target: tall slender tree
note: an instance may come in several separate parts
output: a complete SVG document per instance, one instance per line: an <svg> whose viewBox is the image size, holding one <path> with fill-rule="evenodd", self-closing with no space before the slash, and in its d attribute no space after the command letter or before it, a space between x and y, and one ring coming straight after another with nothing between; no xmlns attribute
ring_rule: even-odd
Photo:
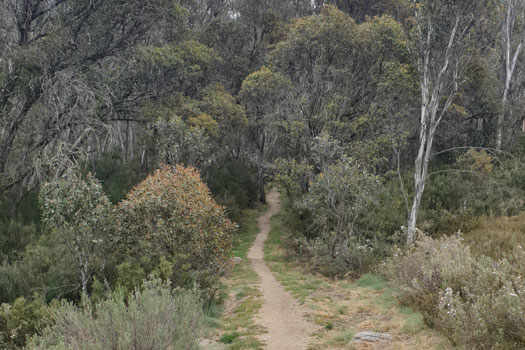
<svg viewBox="0 0 525 350"><path fill-rule="evenodd" d="M412 31L414 38L413 56L416 60L419 74L419 81L421 96L419 131L419 139L414 176L414 193L411 210L409 214L407 232L407 240L410 244L415 238L417 218L427 178L432 148L437 129L453 102L458 89L464 56L463 45L465 37L471 28L475 14L475 6L479 5L469 1L422 0L413 2L415 13L415 25Z"/></svg>
<svg viewBox="0 0 525 350"><path fill-rule="evenodd" d="M508 111L509 94L511 90L511 86L514 78L519 57L522 51L525 38L525 26L523 23L523 17L525 10L525 3L521 0L503 0L504 12L504 19L502 22L502 32L501 30L502 39L501 43L503 56L502 62L503 80L504 83L501 101L501 110L498 116L497 122L496 149L502 150L505 117Z"/></svg>

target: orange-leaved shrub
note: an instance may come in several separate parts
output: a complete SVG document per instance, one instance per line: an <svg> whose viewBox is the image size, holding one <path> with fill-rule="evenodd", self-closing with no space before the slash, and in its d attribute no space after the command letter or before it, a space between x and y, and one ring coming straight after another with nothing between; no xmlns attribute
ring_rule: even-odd
<svg viewBox="0 0 525 350"><path fill-rule="evenodd" d="M402 289L402 301L415 306L422 312L427 322L441 330L460 348L477 349L525 349L525 285L523 279L525 275L525 250L519 245L505 258L498 260L485 256L475 256L460 237L446 237L439 239L424 237L412 247L404 252L399 251L381 267L382 272Z"/></svg>
<svg viewBox="0 0 525 350"><path fill-rule="evenodd" d="M175 286L190 286L195 283L204 291L205 297L212 297L216 291L218 279L231 252L233 235L237 226L228 219L224 208L216 203L212 197L208 188L203 182L198 171L190 167L164 165L133 189L118 206L116 216L120 242L126 260L118 271L136 270L148 274L156 272L162 277L170 279Z"/></svg>

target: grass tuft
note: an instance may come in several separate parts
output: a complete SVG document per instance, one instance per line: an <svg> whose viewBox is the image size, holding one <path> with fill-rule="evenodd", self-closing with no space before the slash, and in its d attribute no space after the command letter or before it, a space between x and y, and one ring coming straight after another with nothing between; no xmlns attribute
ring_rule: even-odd
<svg viewBox="0 0 525 350"><path fill-rule="evenodd" d="M226 344L232 344L234 340L240 336L240 334L236 332L232 332L234 333L229 333L225 334L220 338L220 342Z"/></svg>

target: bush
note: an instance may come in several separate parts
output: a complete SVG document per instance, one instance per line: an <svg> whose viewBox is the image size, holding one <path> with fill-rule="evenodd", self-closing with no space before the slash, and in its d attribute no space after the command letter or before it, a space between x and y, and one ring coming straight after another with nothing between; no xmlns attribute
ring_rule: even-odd
<svg viewBox="0 0 525 350"><path fill-rule="evenodd" d="M120 204L117 210L117 223L121 245L124 255L131 257L130 265L121 270L129 271L143 269L147 275L158 268L163 256L172 272L171 279L175 286L191 286L196 282L210 298L214 295L220 274L231 252L232 236L236 226L227 217L224 208L215 203L206 185L202 182L198 171L192 168L164 166L134 188ZM139 257L148 256L147 262Z"/></svg>
<svg viewBox="0 0 525 350"><path fill-rule="evenodd" d="M35 291L42 295L48 302L54 298L61 298L65 297L78 300L80 296L80 283L78 270L76 269L77 263L67 247L59 242L61 237L46 234L41 236L37 241L28 245L25 250L21 259L12 263L4 262L0 267L0 302L13 302L18 296L31 297Z"/></svg>
<svg viewBox="0 0 525 350"><path fill-rule="evenodd" d="M373 206L379 182L377 177L370 174L351 159L345 157L335 164L326 166L321 173L317 175L309 185L308 192L302 196L302 201L294 203L297 215L302 215L308 218L308 224L302 237L296 240L297 249L301 255L311 258L312 268L330 276L342 276L348 273L360 273L366 270L377 258L381 244L372 228L368 226L367 214Z"/></svg>
<svg viewBox="0 0 525 350"><path fill-rule="evenodd" d="M517 159L500 160L496 163L493 157L483 151L470 150L460 156L452 169L446 168L440 168L429 175L423 199L420 222L423 230L432 234L450 234L460 230L464 232L474 229L478 224L480 216L508 216L517 215L524 207L524 164ZM494 167L493 162L499 165Z"/></svg>
<svg viewBox="0 0 525 350"><path fill-rule="evenodd" d="M341 236L334 233L329 235L325 233L313 240L303 240L302 249L306 257L310 258L309 262L312 269L321 273L327 276L335 277L352 276L358 276L369 268L373 263L377 262L377 257L373 245L360 242L358 238L350 236L346 237Z"/></svg>
<svg viewBox="0 0 525 350"><path fill-rule="evenodd" d="M87 289L94 273L101 270L105 264L106 252L112 242L112 220L111 203L105 194L99 181L90 173L83 177L77 170L68 170L62 177L41 185L40 199L42 214L42 223L44 227L44 235L52 237L57 249L65 248L64 252L72 257L70 261L75 263L75 269L78 274L78 280L83 292L87 294Z"/></svg>
<svg viewBox="0 0 525 350"><path fill-rule="evenodd" d="M455 344L469 348L486 349L522 349L525 345L525 289L522 284L525 273L525 250L518 246L509 258L498 261L486 256L475 257L459 237L449 237L436 240L425 237L406 252L395 254L382 268L383 273L402 288L402 301L418 308L425 317L426 322L444 331Z"/></svg>
<svg viewBox="0 0 525 350"><path fill-rule="evenodd" d="M6 221L0 220L0 256L5 257L9 263L19 259L25 247L37 237L37 227L33 224L24 224L16 220L11 219Z"/></svg>
<svg viewBox="0 0 525 350"><path fill-rule="evenodd" d="M107 299L96 304L93 310L89 307L89 303L85 303L86 307L81 309L66 301L59 307L52 310L51 315L54 325L43 330L42 335L33 337L28 346L29 349L54 349L58 350L121 349L152 350L179 349L198 349L198 341L202 328L202 306L196 291L172 290L168 283L155 279L146 282L128 298L122 290L113 292Z"/></svg>
<svg viewBox="0 0 525 350"><path fill-rule="evenodd" d="M29 280L28 271L27 267L21 262L17 261L18 262L11 263L5 262L0 265L0 303L10 303L20 296L26 296L31 294L31 284Z"/></svg>
<svg viewBox="0 0 525 350"><path fill-rule="evenodd" d="M49 314L49 308L41 297L35 295L32 300L28 300L23 297L19 297L11 304L0 304L0 345L2 349L17 349L25 345L26 339L30 337L50 323Z"/></svg>

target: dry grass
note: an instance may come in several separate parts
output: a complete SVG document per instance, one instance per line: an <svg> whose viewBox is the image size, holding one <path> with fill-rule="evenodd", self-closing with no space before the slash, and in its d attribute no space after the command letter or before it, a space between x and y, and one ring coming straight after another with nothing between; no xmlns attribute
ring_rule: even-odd
<svg viewBox="0 0 525 350"><path fill-rule="evenodd" d="M489 256L499 260L505 254L512 252L513 248L518 245L525 246L525 212L517 216L507 217L481 217L477 226L470 231L464 234L465 242L471 246L473 252Z"/></svg>
<svg viewBox="0 0 525 350"><path fill-rule="evenodd" d="M281 220L278 214L272 220L272 230L265 248L265 258L278 279L300 302L305 304L311 312L308 317L319 327L315 334L313 343L308 348L312 350L323 349L441 349L451 349L452 347L446 338L435 331L428 328L423 322L422 316L408 308L400 306L396 298L396 291L389 287L385 281L376 275L366 275L356 281L343 280L335 281L319 275L313 275L307 272L302 265L288 259L280 243L281 231L283 227ZM361 331L367 331L386 332L392 335L393 341L389 344L351 344L352 336Z"/></svg>

